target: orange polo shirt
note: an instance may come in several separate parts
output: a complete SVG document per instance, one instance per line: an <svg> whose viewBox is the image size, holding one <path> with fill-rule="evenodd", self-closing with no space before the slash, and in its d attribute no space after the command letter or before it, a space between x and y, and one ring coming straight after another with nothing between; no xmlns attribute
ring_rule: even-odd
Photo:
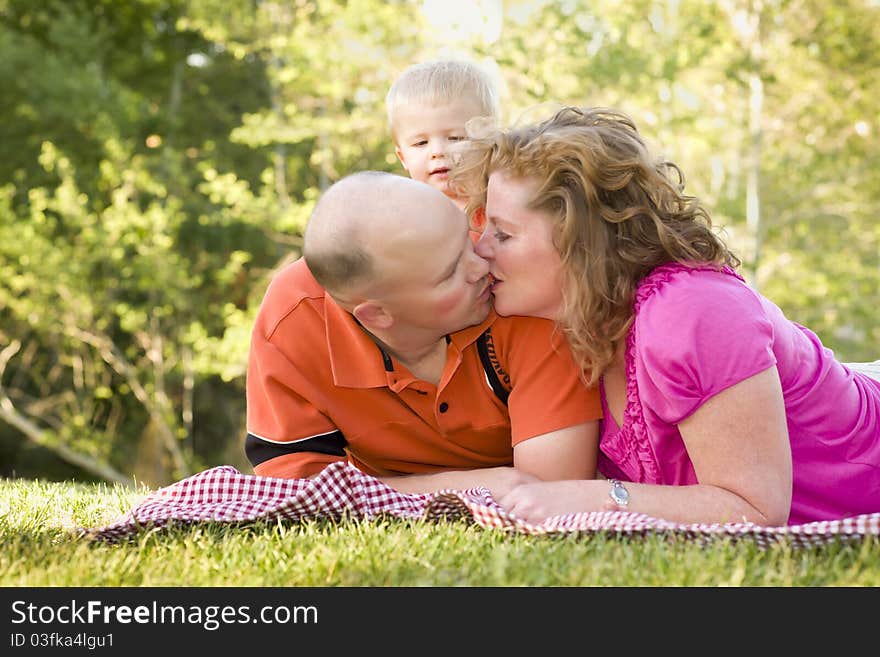
<svg viewBox="0 0 880 657"><path fill-rule="evenodd" d="M247 424L246 453L257 475L294 478L311 476L331 462L346 459L370 475L395 475L513 465L513 446L530 438L602 417L598 389L584 387L566 341L548 320L520 317L499 317L492 312L483 323L448 335L446 365L439 385L417 379L405 367L380 349L349 313L338 306L312 276L302 258L282 269L269 284L252 333L247 380Z"/></svg>

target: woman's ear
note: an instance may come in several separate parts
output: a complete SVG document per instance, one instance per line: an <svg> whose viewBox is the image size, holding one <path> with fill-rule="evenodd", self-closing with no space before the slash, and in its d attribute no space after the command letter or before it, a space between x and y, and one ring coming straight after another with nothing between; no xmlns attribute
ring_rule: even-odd
<svg viewBox="0 0 880 657"><path fill-rule="evenodd" d="M380 303L368 300L360 303L352 309L352 313L361 325L369 330L373 329L386 330L393 325L394 319Z"/></svg>

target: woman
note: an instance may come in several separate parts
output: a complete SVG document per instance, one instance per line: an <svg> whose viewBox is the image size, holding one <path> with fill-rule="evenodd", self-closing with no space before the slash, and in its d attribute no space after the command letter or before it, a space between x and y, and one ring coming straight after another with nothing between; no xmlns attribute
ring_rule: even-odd
<svg viewBox="0 0 880 657"><path fill-rule="evenodd" d="M684 178L675 163L654 160L631 119L616 110L566 108L542 123L508 131L472 136L459 153L453 181L469 196L468 211L485 223L476 251L490 262L496 312L552 318L560 324L584 368L586 383L600 385L605 415L600 443L599 470L608 479L536 483L518 487L498 501L518 516L536 522L552 515L584 511L627 510L680 522L750 522L771 526L845 517L880 510L880 383L839 363L813 332L787 319L778 307L747 286L735 270L739 262L712 230L710 217L697 199L682 194Z"/></svg>

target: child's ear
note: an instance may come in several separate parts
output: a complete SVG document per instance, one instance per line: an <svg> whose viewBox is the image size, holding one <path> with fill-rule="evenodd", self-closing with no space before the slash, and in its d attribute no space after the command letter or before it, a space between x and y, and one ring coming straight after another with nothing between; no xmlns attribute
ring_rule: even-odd
<svg viewBox="0 0 880 657"><path fill-rule="evenodd" d="M388 329L393 325L394 319L381 304L368 300L361 303L354 307L351 312L354 316L363 326L369 330L374 329Z"/></svg>
<svg viewBox="0 0 880 657"><path fill-rule="evenodd" d="M395 152L404 169L408 171L408 168L404 158L403 153L399 146L398 146L396 147L395 148Z"/></svg>

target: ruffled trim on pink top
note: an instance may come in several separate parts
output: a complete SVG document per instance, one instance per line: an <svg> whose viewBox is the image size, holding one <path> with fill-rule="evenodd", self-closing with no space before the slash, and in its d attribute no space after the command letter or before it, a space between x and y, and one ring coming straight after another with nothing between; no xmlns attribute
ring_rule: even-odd
<svg viewBox="0 0 880 657"><path fill-rule="evenodd" d="M621 427L615 431L616 423L604 421L599 454L599 470L607 477L624 478L629 481L644 483L664 484L662 470L658 462L652 445L639 394L636 372L636 344L637 340L636 319L643 303L679 272L707 271L718 272L717 268L706 265L689 266L679 263L669 263L657 267L640 282L636 290L633 306L634 319L626 339L625 362L626 388L626 403ZM741 276L727 266L720 270L743 281Z"/></svg>

